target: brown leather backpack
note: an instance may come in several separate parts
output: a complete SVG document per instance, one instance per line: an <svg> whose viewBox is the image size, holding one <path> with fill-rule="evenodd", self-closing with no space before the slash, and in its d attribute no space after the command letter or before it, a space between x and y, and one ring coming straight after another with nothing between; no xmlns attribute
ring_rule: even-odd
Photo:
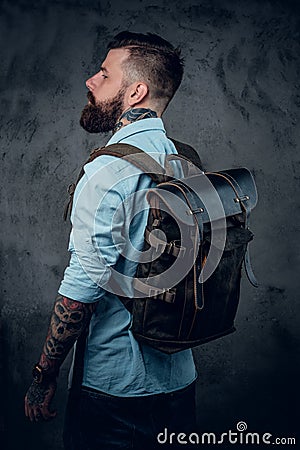
<svg viewBox="0 0 300 450"><path fill-rule="evenodd" d="M257 193L254 180L250 172L244 168L233 169L205 174L198 168L201 164L197 154L191 147L175 142L179 155L171 155L170 159L176 159L183 166L183 178L177 179L142 150L127 144L115 144L95 150L91 155L90 161L105 154L125 158L144 172L156 182L156 187L148 191L149 213L144 238L144 251L152 251L151 261L139 262L134 283L134 298L119 297L132 314L131 330L137 340L167 353L172 353L210 341L235 331L234 323L240 296L240 282L243 261L250 282L257 287L257 282L251 269L247 247L254 236L248 227L250 213L257 203Z"/></svg>

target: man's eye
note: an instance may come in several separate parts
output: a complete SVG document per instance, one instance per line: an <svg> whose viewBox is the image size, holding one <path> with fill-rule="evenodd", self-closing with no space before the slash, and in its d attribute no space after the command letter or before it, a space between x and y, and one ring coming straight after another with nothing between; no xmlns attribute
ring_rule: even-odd
<svg viewBox="0 0 300 450"><path fill-rule="evenodd" d="M106 79L107 78L109 78L104 74L102 74L102 77Z"/></svg>

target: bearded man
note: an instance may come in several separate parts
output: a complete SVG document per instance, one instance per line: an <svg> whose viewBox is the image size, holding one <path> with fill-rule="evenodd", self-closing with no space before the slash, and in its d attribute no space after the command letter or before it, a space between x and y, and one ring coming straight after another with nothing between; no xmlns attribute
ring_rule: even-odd
<svg viewBox="0 0 300 450"><path fill-rule="evenodd" d="M144 231L147 219L147 208L139 208L139 214L133 213L130 200L134 194L144 191L155 185L150 177L133 167L129 162L110 155L103 155L84 165L84 173L76 187L71 217L72 225L69 247L71 256L55 302L48 334L38 363L33 370L34 379L25 397L25 414L32 421L48 420L56 416L50 405L56 389L56 382L61 364L76 341L88 325L88 334L84 352L83 371L79 394L75 399L70 395L67 407L64 434L65 449L76 450L153 449L158 445L157 435L165 430L176 433L187 433L195 430L195 386L196 372L191 349L169 355L137 342L130 331L131 316L110 282L112 271L129 280L134 277L138 259L132 257L132 247L142 251ZM157 35L123 32L118 34L108 46L108 52L98 72L86 81L88 102L81 115L80 124L89 133L114 132L107 144L125 143L133 145L152 155L160 162L165 155L177 153L174 143L167 137L161 117L180 84L183 73L183 65L179 50ZM122 288L126 293L126 281ZM130 233L125 232L129 225Z"/></svg>

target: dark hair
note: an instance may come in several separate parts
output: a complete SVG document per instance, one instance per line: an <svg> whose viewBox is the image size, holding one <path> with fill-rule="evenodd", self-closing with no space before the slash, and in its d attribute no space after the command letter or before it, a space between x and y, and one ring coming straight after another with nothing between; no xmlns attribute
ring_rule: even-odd
<svg viewBox="0 0 300 450"><path fill-rule="evenodd" d="M125 77L125 81L132 82L140 80L149 84L150 92L150 98L154 100L163 111L174 95L182 80L184 63L180 55L180 48L175 48L166 40L155 34L149 33L146 34L123 31L116 35L108 45L108 50L120 48L127 48L129 52L129 57L124 61L123 66Z"/></svg>

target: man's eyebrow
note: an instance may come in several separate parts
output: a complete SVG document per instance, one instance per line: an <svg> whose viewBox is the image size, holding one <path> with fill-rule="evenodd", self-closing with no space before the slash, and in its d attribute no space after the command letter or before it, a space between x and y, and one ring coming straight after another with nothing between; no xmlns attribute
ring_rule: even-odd
<svg viewBox="0 0 300 450"><path fill-rule="evenodd" d="M101 66L100 68L100 72L101 71L108 73L108 70L103 66Z"/></svg>

